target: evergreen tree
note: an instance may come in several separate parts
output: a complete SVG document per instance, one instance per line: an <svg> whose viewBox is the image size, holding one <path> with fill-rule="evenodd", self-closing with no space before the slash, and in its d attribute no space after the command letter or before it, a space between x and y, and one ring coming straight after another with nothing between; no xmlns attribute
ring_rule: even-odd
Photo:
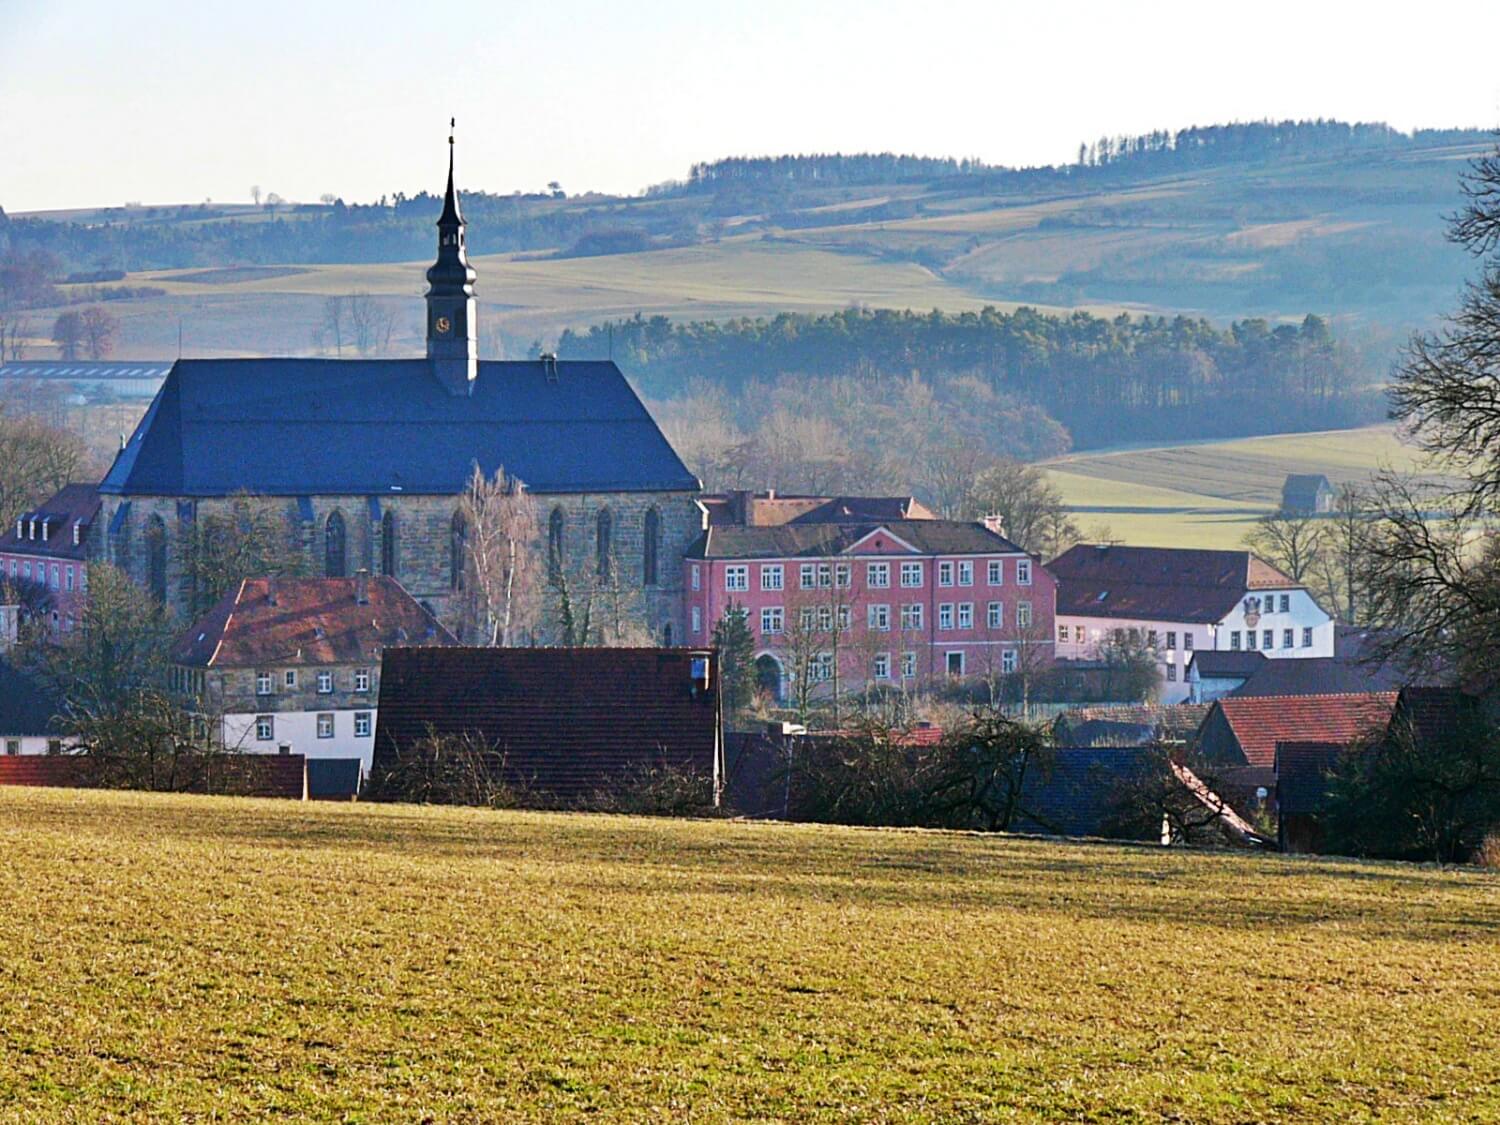
<svg viewBox="0 0 1500 1125"><path fill-rule="evenodd" d="M748 610L742 605L731 603L721 620L714 625L713 643L719 652L724 704L731 715L747 708L752 700L755 683L754 637L750 628Z"/></svg>

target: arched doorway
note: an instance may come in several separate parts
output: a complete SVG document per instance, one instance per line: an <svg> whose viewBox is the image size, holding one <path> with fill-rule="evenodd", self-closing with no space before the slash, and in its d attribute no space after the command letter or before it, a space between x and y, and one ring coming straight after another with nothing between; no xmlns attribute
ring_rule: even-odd
<svg viewBox="0 0 1500 1125"><path fill-rule="evenodd" d="M756 657L755 664L756 678L755 682L757 691L769 694L774 701L781 702L783 698L784 674L782 663L772 653L763 653Z"/></svg>

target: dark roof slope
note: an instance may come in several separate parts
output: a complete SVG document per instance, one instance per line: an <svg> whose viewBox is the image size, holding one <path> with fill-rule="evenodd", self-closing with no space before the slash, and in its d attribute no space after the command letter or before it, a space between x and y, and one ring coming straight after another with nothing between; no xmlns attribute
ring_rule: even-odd
<svg viewBox="0 0 1500 1125"><path fill-rule="evenodd" d="M226 359L178 361L100 488L101 492L121 495L220 496L243 490L269 495L422 493L446 495L460 493L475 461L488 475L502 466L538 493L697 490L698 485L612 361L559 361L554 367L538 362L483 362L471 396L451 396L436 379L427 360Z"/></svg>
<svg viewBox="0 0 1500 1125"><path fill-rule="evenodd" d="M1282 492L1282 508L1288 511L1313 511L1317 505L1318 494L1322 491L1332 491L1332 487L1327 477L1322 474L1289 474L1285 479Z"/></svg>
<svg viewBox="0 0 1500 1125"><path fill-rule="evenodd" d="M928 519L863 523L795 523L762 527L712 526L689 549L686 557L716 559L810 557L828 557L843 553L868 536L882 530L916 549L917 553L939 555L1023 553L1014 543L976 522Z"/></svg>
<svg viewBox="0 0 1500 1125"><path fill-rule="evenodd" d="M720 700L717 659L711 649L549 648L462 648L388 649L383 660L374 756L377 775L429 735L477 735L495 751L490 764L510 785L566 803L583 800L642 769L667 764L691 768L712 777L720 767Z"/></svg>
<svg viewBox="0 0 1500 1125"><path fill-rule="evenodd" d="M1373 667L1347 661L1338 657L1325 658L1290 658L1265 660L1243 684L1231 693L1235 697L1356 694L1369 692L1398 690L1402 685L1402 675L1398 669Z"/></svg>
<svg viewBox="0 0 1500 1125"><path fill-rule="evenodd" d="M56 737L63 732L57 717L61 710L61 703L40 685L5 660L0 659L0 737Z"/></svg>
<svg viewBox="0 0 1500 1125"><path fill-rule="evenodd" d="M1050 771L1032 771L1023 782L1021 803L1027 814L1016 830L1070 836L1096 836L1105 834L1121 812L1121 794L1131 785L1148 775L1155 759L1145 748L1129 747L1058 748Z"/></svg>
<svg viewBox="0 0 1500 1125"><path fill-rule="evenodd" d="M358 578L257 578L244 581L174 641L170 659L180 665L245 668L284 663L312 665L377 662L386 647L412 645L456 645L457 640L391 577L369 577L366 603L357 601Z"/></svg>
<svg viewBox="0 0 1500 1125"><path fill-rule="evenodd" d="M1277 743L1274 757L1278 812L1283 816L1309 815L1323 811L1327 803L1327 776L1345 750L1345 745L1335 742L1306 742L1293 741Z"/></svg>
<svg viewBox="0 0 1500 1125"><path fill-rule="evenodd" d="M0 530L0 551L52 558L81 560L86 557L88 530L99 512L100 500L97 486L85 483L69 483L37 508L22 514L22 534L18 536L16 523L12 521ZM82 524L79 544L74 545L72 528L75 522ZM43 520L46 524L45 539L42 527ZM35 537L31 537L35 520Z"/></svg>
<svg viewBox="0 0 1500 1125"><path fill-rule="evenodd" d="M1246 551L1228 551L1079 544L1047 565L1058 582L1057 614L1064 615L1214 624L1230 612L1248 589L1295 589L1301 584Z"/></svg>
<svg viewBox="0 0 1500 1125"><path fill-rule="evenodd" d="M1189 663L1189 671L1196 669L1200 679L1247 679L1258 672L1267 659L1261 652L1245 650L1213 650L1201 649L1195 651Z"/></svg>

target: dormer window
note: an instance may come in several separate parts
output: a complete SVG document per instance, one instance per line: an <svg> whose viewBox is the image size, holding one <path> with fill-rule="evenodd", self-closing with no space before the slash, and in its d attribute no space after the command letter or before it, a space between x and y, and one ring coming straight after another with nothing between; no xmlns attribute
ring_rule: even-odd
<svg viewBox="0 0 1500 1125"><path fill-rule="evenodd" d="M72 531L72 542L74 546L79 546L81 542L81 534L82 520L75 520Z"/></svg>
<svg viewBox="0 0 1500 1125"><path fill-rule="evenodd" d="M35 517L31 517L28 523L28 539L35 540L36 536L36 522Z"/></svg>

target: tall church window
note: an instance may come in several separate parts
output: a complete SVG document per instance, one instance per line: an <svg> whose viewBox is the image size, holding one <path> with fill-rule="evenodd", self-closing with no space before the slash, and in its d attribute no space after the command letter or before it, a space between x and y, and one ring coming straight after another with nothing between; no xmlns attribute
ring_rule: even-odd
<svg viewBox="0 0 1500 1125"><path fill-rule="evenodd" d="M611 556L612 516L608 508L600 510L597 517L596 538L596 567L599 580L608 581L611 575Z"/></svg>
<svg viewBox="0 0 1500 1125"><path fill-rule="evenodd" d="M147 522L145 530L145 550L147 566L147 587L152 597L160 604L165 604L167 595L167 538L165 525L160 516L152 515Z"/></svg>
<svg viewBox="0 0 1500 1125"><path fill-rule="evenodd" d="M551 511L548 526L548 579L555 585L561 581L564 559L565 515L559 506Z"/></svg>
<svg viewBox="0 0 1500 1125"><path fill-rule="evenodd" d="M336 510L327 519L325 527L325 576L330 577L345 577L347 572L347 537L345 521L340 512Z"/></svg>
<svg viewBox="0 0 1500 1125"><path fill-rule="evenodd" d="M658 554L660 530L660 518L657 509L653 507L646 511L644 518L642 558L643 574L643 583L649 587L658 584Z"/></svg>
<svg viewBox="0 0 1500 1125"><path fill-rule="evenodd" d="M387 508L381 518L381 573L386 576L396 577L398 568L398 534L394 510Z"/></svg>
<svg viewBox="0 0 1500 1125"><path fill-rule="evenodd" d="M455 512L452 518L450 529L450 589L461 591L464 587L468 528L462 512Z"/></svg>

